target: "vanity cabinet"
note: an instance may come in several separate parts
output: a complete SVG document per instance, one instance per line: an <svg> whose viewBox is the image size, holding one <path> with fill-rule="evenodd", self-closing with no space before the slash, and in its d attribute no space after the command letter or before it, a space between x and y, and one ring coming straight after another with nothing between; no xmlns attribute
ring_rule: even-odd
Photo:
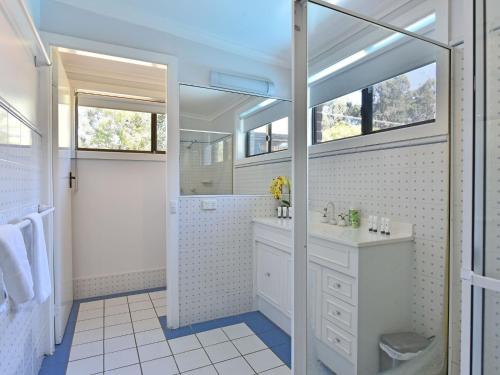
<svg viewBox="0 0 500 375"><path fill-rule="evenodd" d="M338 375L372 375L378 372L379 351L378 346L380 335L387 333L411 331L413 236L412 225L404 223L394 224L391 236L369 233L363 226L358 229L336 227L319 223L310 230L308 245L308 320L312 335L308 340L314 347L312 351L320 361ZM292 263L291 224L278 219L254 219L254 289L255 307L289 334L292 306Z"/></svg>

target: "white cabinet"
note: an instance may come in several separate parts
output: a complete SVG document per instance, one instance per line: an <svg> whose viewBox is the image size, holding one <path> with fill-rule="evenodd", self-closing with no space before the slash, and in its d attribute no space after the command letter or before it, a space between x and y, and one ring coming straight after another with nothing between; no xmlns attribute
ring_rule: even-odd
<svg viewBox="0 0 500 375"><path fill-rule="evenodd" d="M325 224L311 226L308 242L308 314L309 328L313 335L310 339L314 349L309 352L338 375L371 375L378 372L379 338L384 333L411 331L412 284L413 238L412 225L405 223L393 224L393 232L390 237L369 233L367 229L362 227L358 229L336 227ZM286 332L290 332L290 319L292 311L292 282L293 278L290 224L278 219L255 219L254 224L254 264L255 306Z"/></svg>

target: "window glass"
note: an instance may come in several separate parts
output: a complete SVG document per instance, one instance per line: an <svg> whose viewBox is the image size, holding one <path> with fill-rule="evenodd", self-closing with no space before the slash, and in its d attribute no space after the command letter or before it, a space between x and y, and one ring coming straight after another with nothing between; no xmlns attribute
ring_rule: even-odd
<svg viewBox="0 0 500 375"><path fill-rule="evenodd" d="M143 151L147 152L151 151L151 113L129 111L81 106L80 106L78 108L78 148L88 149L105 150Z"/></svg>
<svg viewBox="0 0 500 375"><path fill-rule="evenodd" d="M248 137L247 152L248 156L258 155L269 152L269 144L268 125L265 125L258 128L248 131L247 135Z"/></svg>
<svg viewBox="0 0 500 375"><path fill-rule="evenodd" d="M277 121L271 122L271 152L281 151L288 149L288 116Z"/></svg>
<svg viewBox="0 0 500 375"><path fill-rule="evenodd" d="M420 68L373 85L373 131L381 130L395 127L431 121L435 119L436 115L436 64L434 63Z"/></svg>
<svg viewBox="0 0 500 375"><path fill-rule="evenodd" d="M315 143L320 143L362 134L362 123L361 114L362 94L361 90L335 99L326 103L320 105L314 108L314 135Z"/></svg>
<svg viewBox="0 0 500 375"><path fill-rule="evenodd" d="M166 151L167 147L166 143L167 143L166 139L167 125L167 118L165 114L160 114L160 112L157 116L157 151Z"/></svg>
<svg viewBox="0 0 500 375"><path fill-rule="evenodd" d="M223 162L224 160L224 140L221 140L214 143L213 151L214 153L214 162L216 163Z"/></svg>

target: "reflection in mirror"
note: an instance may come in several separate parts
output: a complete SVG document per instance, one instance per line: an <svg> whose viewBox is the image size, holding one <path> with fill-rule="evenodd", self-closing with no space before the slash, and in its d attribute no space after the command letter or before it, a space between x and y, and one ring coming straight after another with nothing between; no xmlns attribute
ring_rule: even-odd
<svg viewBox="0 0 500 375"><path fill-rule="evenodd" d="M268 194L268 187L272 179L278 175L289 175L289 167L280 164L281 171L276 167L263 169L259 164L270 158L281 157L287 154L290 110L290 103L287 101L221 90L184 85L180 85L180 187L181 195L217 195L240 194L244 195L261 194Z"/></svg>
<svg viewBox="0 0 500 375"><path fill-rule="evenodd" d="M309 149L308 306L308 374L367 375L381 374L434 375L446 373L446 285L448 242L448 175L449 51L435 44L397 32L335 10L308 2L308 80L311 117L311 145ZM432 38L435 28L435 13L412 14L404 28Z"/></svg>

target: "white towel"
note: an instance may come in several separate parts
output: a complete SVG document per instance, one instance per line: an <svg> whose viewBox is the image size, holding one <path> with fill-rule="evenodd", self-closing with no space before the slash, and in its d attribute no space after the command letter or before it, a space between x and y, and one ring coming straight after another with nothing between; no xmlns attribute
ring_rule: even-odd
<svg viewBox="0 0 500 375"><path fill-rule="evenodd" d="M38 213L33 213L26 216L26 219L30 220L32 228L33 238L33 258L31 267L32 267L33 282L35 298L36 302L41 304L46 301L51 294L52 289L48 258L46 248L44 229L41 215Z"/></svg>
<svg viewBox="0 0 500 375"><path fill-rule="evenodd" d="M6 224L8 225L0 225L0 267L3 273L3 278L6 290L13 302L18 305L29 301L34 297L33 285L33 281L29 262L28 260L26 248L22 234L19 228L14 225Z"/></svg>

